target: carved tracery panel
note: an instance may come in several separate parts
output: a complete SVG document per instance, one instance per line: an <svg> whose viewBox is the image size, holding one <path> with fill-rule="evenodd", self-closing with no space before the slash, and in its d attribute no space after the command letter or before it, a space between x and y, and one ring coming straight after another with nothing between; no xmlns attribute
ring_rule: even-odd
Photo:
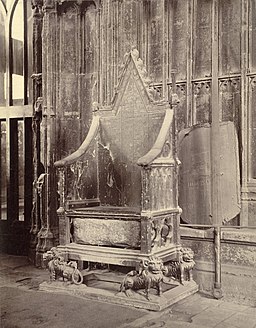
<svg viewBox="0 0 256 328"><path fill-rule="evenodd" d="M220 92L220 101L221 107L220 109L221 113L222 121L230 121L234 122L237 128L238 131L241 123L240 120L241 94L240 90L241 86L240 78L231 78L229 79L224 79L220 80L219 86Z"/></svg>
<svg viewBox="0 0 256 328"><path fill-rule="evenodd" d="M193 123L194 125L199 124L203 124L212 122L211 121L211 85L210 81L204 81L202 82L197 82L193 83Z"/></svg>

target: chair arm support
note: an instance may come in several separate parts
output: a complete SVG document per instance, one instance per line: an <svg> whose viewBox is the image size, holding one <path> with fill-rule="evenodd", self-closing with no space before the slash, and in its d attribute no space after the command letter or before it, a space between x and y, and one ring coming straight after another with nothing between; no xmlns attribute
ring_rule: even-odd
<svg viewBox="0 0 256 328"><path fill-rule="evenodd" d="M147 154L142 157L138 159L137 164L140 166L147 166L151 164L161 153L163 149L165 142L168 137L169 131L171 127L173 120L173 110L169 109L167 109L163 123L156 141L153 146Z"/></svg>
<svg viewBox="0 0 256 328"><path fill-rule="evenodd" d="M92 122L88 133L85 139L79 148L74 152L63 159L60 160L55 162L54 165L56 167L60 167L72 164L78 160L82 156L86 153L91 143L96 137L99 129L100 119L98 115L95 115L92 120Z"/></svg>

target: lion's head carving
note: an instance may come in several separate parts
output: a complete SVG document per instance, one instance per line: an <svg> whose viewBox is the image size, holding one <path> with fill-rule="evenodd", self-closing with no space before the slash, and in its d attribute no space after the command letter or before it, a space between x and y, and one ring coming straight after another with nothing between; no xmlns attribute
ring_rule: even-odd
<svg viewBox="0 0 256 328"><path fill-rule="evenodd" d="M194 251L193 253L192 249L188 248L181 248L180 252L181 254L181 261L184 262L190 262L194 261Z"/></svg>
<svg viewBox="0 0 256 328"><path fill-rule="evenodd" d="M162 272L166 269L165 268L163 264L163 262L160 258L153 256L152 256L148 258L150 259L140 261L142 262L140 264L140 265L142 268L142 270L145 270L153 274L155 274L164 273Z"/></svg>

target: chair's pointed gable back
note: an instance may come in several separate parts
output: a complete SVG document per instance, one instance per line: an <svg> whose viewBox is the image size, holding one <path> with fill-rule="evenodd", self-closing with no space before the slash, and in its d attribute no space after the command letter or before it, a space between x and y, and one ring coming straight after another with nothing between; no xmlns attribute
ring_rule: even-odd
<svg viewBox="0 0 256 328"><path fill-rule="evenodd" d="M140 169L137 164L137 160L148 152L154 144L160 130L163 120L165 111L160 102L155 100L157 92L149 87L149 80L142 62L138 55L138 51L134 50L126 56L122 75L120 77L115 96L110 107L101 108L99 112L101 119L101 136L99 144L99 163L101 163L99 169L99 187L101 204L111 205L137 207L141 207L141 174Z"/></svg>

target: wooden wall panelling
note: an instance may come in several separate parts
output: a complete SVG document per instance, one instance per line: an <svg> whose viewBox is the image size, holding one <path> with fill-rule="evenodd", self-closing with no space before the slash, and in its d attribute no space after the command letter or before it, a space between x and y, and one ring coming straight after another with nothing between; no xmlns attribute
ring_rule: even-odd
<svg viewBox="0 0 256 328"><path fill-rule="evenodd" d="M212 48L212 5L211 1L207 0L195 0L194 6L194 10L193 19L194 23L193 32L194 30L193 39L193 78L203 78L211 76L211 64L212 60L211 56Z"/></svg>
<svg viewBox="0 0 256 328"><path fill-rule="evenodd" d="M176 84L176 92L178 96L179 100L179 103L176 108L176 124L177 130L178 132L187 127L187 102L186 91L187 91L186 87L186 83L180 83Z"/></svg>
<svg viewBox="0 0 256 328"><path fill-rule="evenodd" d="M148 1L142 1L142 7L141 11L142 13L141 18L142 16L141 23L142 24L141 31L141 42L140 55L145 65L145 67L148 67L149 63L149 50L148 52L149 44L149 32L148 34L149 28L149 17L150 13L149 6L150 2Z"/></svg>
<svg viewBox="0 0 256 328"><path fill-rule="evenodd" d="M219 61L219 71L223 74L229 74L240 73L241 67L241 4L241 0L229 0L225 1L219 1Z"/></svg>
<svg viewBox="0 0 256 328"><path fill-rule="evenodd" d="M97 1L96 10L97 13L96 18L96 42L97 40L96 49L96 55L95 59L97 74L97 87L95 90L95 91L97 94L97 99L93 98L99 104L101 104L101 45L101 8L100 1Z"/></svg>
<svg viewBox="0 0 256 328"><path fill-rule="evenodd" d="M119 7L119 4L112 0L108 0L102 3L101 29L102 36L101 39L101 44L102 50L101 54L102 76L101 74L102 94L102 99L101 103L104 104L109 105L113 96L115 82L113 77L116 75L115 56L116 46L117 40L115 39L117 31L114 30L116 22L116 11Z"/></svg>
<svg viewBox="0 0 256 328"><path fill-rule="evenodd" d="M133 47L137 48L138 46L138 24L142 23L138 21L137 2L138 1L132 0L127 0L122 2L123 8L122 30L122 35L123 41L122 39L123 47L123 54L130 51Z"/></svg>
<svg viewBox="0 0 256 328"><path fill-rule="evenodd" d="M247 14L249 14L249 21L248 23L249 27L248 32L249 30L249 52L248 50L249 57L249 63L248 67L250 72L255 72L256 70L256 1L254 0L250 0L248 1L249 9Z"/></svg>
<svg viewBox="0 0 256 328"><path fill-rule="evenodd" d="M219 196L220 181L219 177L220 173L219 149L220 139L220 127L219 123L220 119L219 106L219 87L218 83L219 51L218 42L219 32L219 28L218 24L219 20L218 4L218 0L213 0L212 3L212 83L211 94L212 98L211 105L212 110L211 121L210 146L211 158L211 205L210 222L213 224L219 224L219 214L220 194Z"/></svg>
<svg viewBox="0 0 256 328"><path fill-rule="evenodd" d="M255 93L256 77L256 57L255 53L256 41L256 27L255 23L256 13L256 4L255 0L248 0L248 12L249 16L248 25L249 38L248 45L249 55L246 62L247 66L247 78L246 76L248 94L249 96L248 106L247 121L244 123L247 128L244 133L245 134L244 138L248 140L247 156L245 155L245 162L247 165L248 170L247 181L250 186L255 190L256 182L255 142L255 110L256 98Z"/></svg>
<svg viewBox="0 0 256 328"><path fill-rule="evenodd" d="M112 65L112 80L113 86L112 99L113 97L115 92L115 88L117 84L118 74L118 63L119 59L118 57L119 37L119 7L118 5L119 1L114 1L113 6L113 11L112 9L113 15L113 23L112 21L113 27L113 39L112 56L113 60Z"/></svg>
<svg viewBox="0 0 256 328"><path fill-rule="evenodd" d="M138 34L137 48L140 54L140 56L143 61L144 65L146 64L144 50L144 35L145 29L144 31L145 25L145 18L144 5L144 1L137 1L137 21L138 19L137 26L137 36Z"/></svg>
<svg viewBox="0 0 256 328"><path fill-rule="evenodd" d="M107 95L106 102L108 104L110 104L112 98L113 90L113 82L112 78L113 68L113 58L112 54L113 44L113 1L111 0L108 2L107 11L107 19L106 24L107 30L106 59L107 66L106 69L106 74L107 92L106 97Z"/></svg>
<svg viewBox="0 0 256 328"><path fill-rule="evenodd" d="M149 47L148 52L149 50L148 72L154 83L162 82L163 76L163 69L165 69L163 65L163 54L164 26L162 17L164 10L164 0L158 1L160 0L151 0L149 6L149 28L148 32L150 36L149 37Z"/></svg>
<svg viewBox="0 0 256 328"><path fill-rule="evenodd" d="M79 7L76 5L70 5L68 6L62 6L62 7L59 13L60 19L60 57L59 55L60 64L59 71L60 69L59 90L58 94L59 98L59 106L58 110L60 115L65 115L69 116L73 115L77 115L79 111L77 102L78 96L78 84L79 62L80 56L79 52L80 34L80 16Z"/></svg>
<svg viewBox="0 0 256 328"><path fill-rule="evenodd" d="M92 115L92 106L93 102L98 102L98 92L100 79L97 72L100 68L97 66L99 62L98 55L99 57L99 42L98 19L99 11L93 2L87 2L85 8L82 8L81 25L81 53L80 62L81 70L79 75L80 87L78 98L78 105L80 109L81 139L81 144L84 139L89 129Z"/></svg>
<svg viewBox="0 0 256 328"><path fill-rule="evenodd" d="M185 0L175 0L170 2L169 3L169 10L172 14L170 18L169 25L170 51L170 61L172 61L172 65L170 62L169 71L169 78L171 75L171 66L175 66L177 71L176 78L177 81L182 81L186 79L187 75L187 56L189 53L189 42L190 38L188 38L189 34L188 28L189 24L189 8L191 4Z"/></svg>
<svg viewBox="0 0 256 328"><path fill-rule="evenodd" d="M219 102L220 114L221 118L220 121L225 122L234 122L235 127L237 135L238 142L239 164L240 169L239 172L239 176L241 175L242 169L242 137L241 122L242 118L241 103L241 77L235 77L228 79L219 79Z"/></svg>
<svg viewBox="0 0 256 328"><path fill-rule="evenodd" d="M101 65L101 78L100 80L101 90L100 97L101 95L100 104L103 104L102 105L106 104L107 96L107 44L107 31L109 27L108 28L107 21L107 13L108 15L107 9L109 5L109 0L106 1L102 3L101 12L101 18L100 20L101 24L100 29L101 35L100 39Z"/></svg>
<svg viewBox="0 0 256 328"><path fill-rule="evenodd" d="M193 122L193 107L192 94L193 96L192 84L191 79L192 81L192 57L193 53L192 49L193 41L193 28L188 28L192 26L193 8L194 0L188 2L187 7L187 35L186 39L187 45L186 66L186 77L187 83L186 88L187 88L186 92L187 108L186 122L186 126L192 126Z"/></svg>
<svg viewBox="0 0 256 328"><path fill-rule="evenodd" d="M115 93L115 88L118 82L118 77L122 71L124 55L133 48L141 49L143 50L141 54L142 58L147 55L147 30L146 26L148 21L146 9L148 5L141 1L130 0L126 1L109 0L104 2L103 1L100 13L100 51L100 81L100 93L99 102L104 105L110 105Z"/></svg>
<svg viewBox="0 0 256 328"><path fill-rule="evenodd" d="M168 85L169 75L169 70L170 72L169 66L171 62L170 55L170 45L169 47L170 42L169 38L170 38L169 32L170 28L170 24L169 20L170 18L169 1L164 0L162 10L163 10L162 14L163 20L163 41L162 39L163 45L163 56L162 63L163 61L162 80L162 98L166 100L168 99L169 95Z"/></svg>

